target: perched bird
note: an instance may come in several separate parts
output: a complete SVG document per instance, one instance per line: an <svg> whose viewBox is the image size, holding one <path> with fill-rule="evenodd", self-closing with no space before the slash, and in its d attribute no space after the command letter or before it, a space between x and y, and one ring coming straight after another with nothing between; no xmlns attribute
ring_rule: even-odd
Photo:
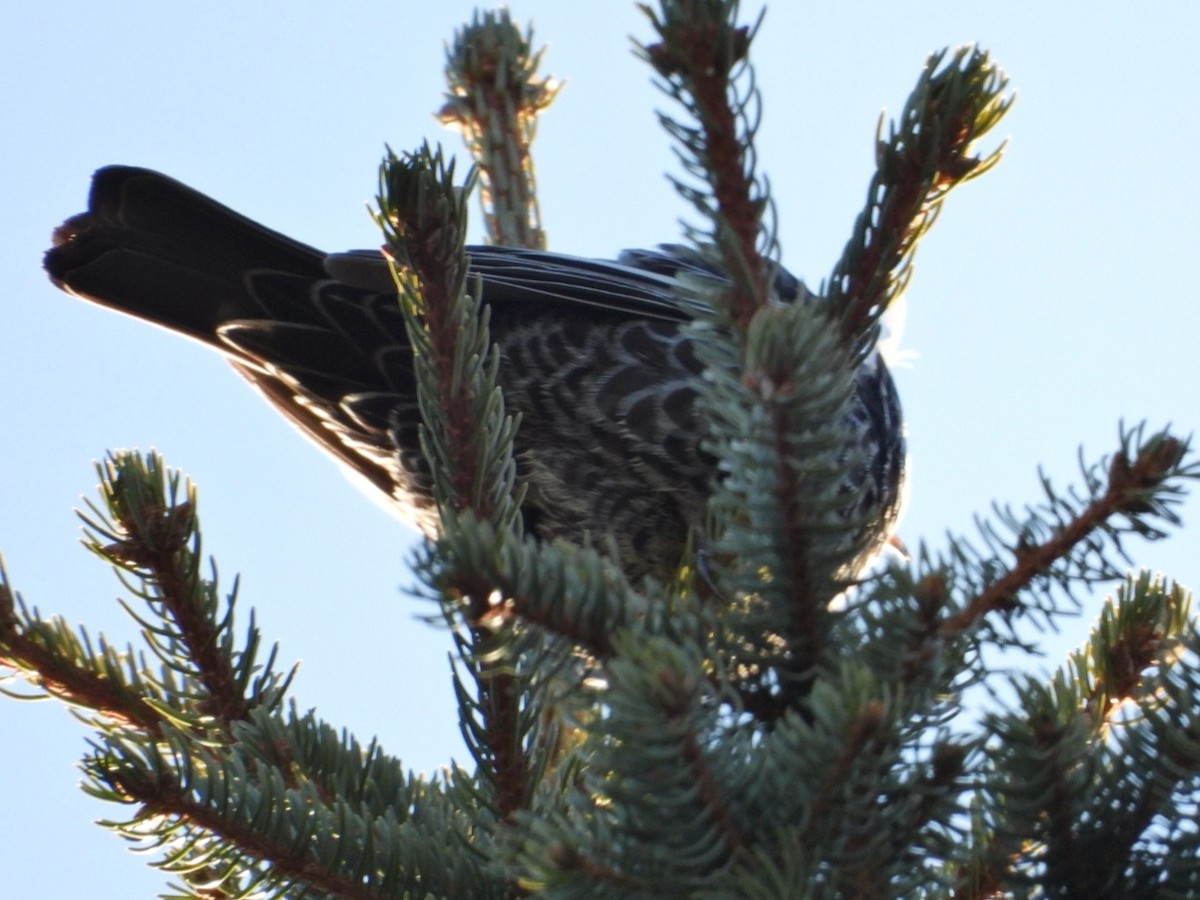
<svg viewBox="0 0 1200 900"><path fill-rule="evenodd" d="M381 253L362 251L329 255L274 232L166 176L145 169L112 166L95 173L87 211L60 225L43 263L54 284L77 296L193 337L223 353L237 371L304 433L394 501L403 516L429 533L436 525L428 471L418 443L419 416L410 349L391 277ZM498 377L509 408L523 416L514 447L519 478L528 486L522 513L528 531L542 538L614 540L627 575L667 577L677 569L716 475L716 460L701 447L705 431L697 402L701 366L685 327L698 302L678 279L722 278L694 252L680 247L624 252L615 263L493 245L468 247L470 271L479 277L500 359ZM855 514L866 520L853 556L863 562L884 543L896 518L904 467L904 444L898 399L885 362L875 353L861 367L850 412L848 450L865 450ZM798 280L781 269L773 283L778 302L812 297Z"/></svg>

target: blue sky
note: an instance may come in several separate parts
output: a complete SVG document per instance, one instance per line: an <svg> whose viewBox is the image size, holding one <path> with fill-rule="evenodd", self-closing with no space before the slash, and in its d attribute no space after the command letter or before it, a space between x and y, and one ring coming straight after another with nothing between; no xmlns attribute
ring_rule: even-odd
<svg viewBox="0 0 1200 900"><path fill-rule="evenodd" d="M123 643L137 636L114 602L120 585L80 548L72 510L96 483L91 462L111 447L157 448L199 483L206 551L217 556L224 584L242 573L242 599L286 660L301 660L296 702L364 738L374 735L415 770L428 771L462 755L447 678L448 636L416 618L430 611L404 592L413 533L362 496L210 352L158 330L70 299L44 280L39 260L55 224L83 208L91 171L114 161L159 168L273 227L328 250L378 244L366 212L384 142L403 150L429 137L457 150L457 138L433 121L442 91L443 43L473 9L468 2L108 3L6 4L0 12L0 107L4 118L5 302L0 305L0 404L5 422L0 469L0 544L12 581L29 602ZM1092 4L1086 11L1019 0L1005 4L934 3L775 4L755 48L765 111L757 151L775 192L785 264L815 285L835 262L865 195L879 111L898 112L928 52L976 40L1009 72L1019 99L998 132L1012 141L998 169L954 194L918 254L904 342L920 358L897 376L909 424L913 479L902 539L940 546L945 529L963 533L994 499L1019 505L1038 500L1038 465L1063 484L1074 478L1079 444L1091 459L1114 447L1118 420L1173 424L1182 435L1200 427L1200 378L1195 365L1200 185L1197 174L1200 5L1174 0L1142 13L1129 4ZM542 206L552 250L597 256L676 239L682 208L663 176L674 160L651 111L665 103L629 50L629 34L648 35L632 2L531 2L510 5L550 45L545 67L568 85L541 123L536 151ZM9 896L125 898L162 891L165 880L90 821L117 812L81 795L75 763L84 748L84 729L57 705L0 702L0 864ZM1184 531L1160 545L1129 544L1135 561L1196 586L1199 503L1187 501ZM1049 643L1048 665L1086 637L1098 596Z"/></svg>

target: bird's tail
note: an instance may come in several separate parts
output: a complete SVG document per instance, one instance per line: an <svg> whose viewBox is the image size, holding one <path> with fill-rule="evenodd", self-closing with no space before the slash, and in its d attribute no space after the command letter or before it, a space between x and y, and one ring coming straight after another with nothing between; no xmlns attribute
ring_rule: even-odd
<svg viewBox="0 0 1200 900"><path fill-rule="evenodd" d="M95 172L87 211L69 219L54 231L52 248L45 253L44 266L54 284L74 295L183 333L223 350L216 330L228 321L261 317L261 299L253 296L247 278L256 271L273 270L316 281L326 277L323 253L262 226L181 183L150 170L113 165Z"/></svg>

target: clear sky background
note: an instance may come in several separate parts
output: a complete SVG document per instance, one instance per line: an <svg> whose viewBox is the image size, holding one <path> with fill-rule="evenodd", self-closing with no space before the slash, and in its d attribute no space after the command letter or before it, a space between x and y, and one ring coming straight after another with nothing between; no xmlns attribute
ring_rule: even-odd
<svg viewBox="0 0 1200 900"><path fill-rule="evenodd" d="M216 555L225 586L241 572L243 611L254 605L266 638L280 641L282 661L302 660L296 702L427 772L463 756L446 667L449 636L416 618L433 611L405 593L413 533L353 489L337 468L264 404L217 356L159 330L68 298L45 281L39 262L54 225L83 208L92 170L115 161L160 169L301 240L332 250L379 244L366 212L384 142L403 150L429 137L457 150L459 140L431 117L441 102L443 44L473 8L469 2L95 3L63 0L0 7L3 236L0 318L0 541L11 579L28 601L123 644L137 635L114 601L121 589L106 568L81 550L72 507L95 492L91 462L112 447L157 448L199 483L206 552ZM897 113L931 50L978 41L1008 70L1019 99L998 132L1012 141L998 169L954 194L918 255L904 344L920 357L898 376L910 432L913 489L900 534L910 547L968 530L994 499L1019 505L1039 499L1038 464L1063 485L1076 478L1077 447L1091 460L1115 447L1118 420L1172 423L1181 435L1200 426L1200 381L1196 360L1200 115L1200 3L1049 5L1018 0L1007 3L775 3L754 49L766 109L757 149L777 202L785 264L815 286L838 258L873 171L873 135L881 109ZM652 111L665 103L630 50L629 35L649 35L632 2L531 0L510 6L549 46L545 67L568 85L541 125L535 150L543 211L552 250L595 256L676 239L683 207L662 175L674 162ZM0 701L0 863L5 897L152 897L166 882L91 820L120 814L77 790L85 732L60 706ZM1167 543L1128 545L1136 562L1196 586L1200 503L1184 506L1185 529ZM1047 667L1086 637L1099 595L1048 644Z"/></svg>

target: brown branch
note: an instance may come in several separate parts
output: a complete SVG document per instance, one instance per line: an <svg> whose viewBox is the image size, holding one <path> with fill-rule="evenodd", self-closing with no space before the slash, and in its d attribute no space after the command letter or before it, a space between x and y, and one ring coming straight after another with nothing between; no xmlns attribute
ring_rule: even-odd
<svg viewBox="0 0 1200 900"><path fill-rule="evenodd" d="M491 521L495 511L486 492L476 499L473 489L476 477L481 468L480 448L475 437L478 428L475 415L477 400L465 378L455 387L454 370L459 327L451 315L452 307L457 299L457 287L451 280L442 260L431 254L426 257L415 256L413 261L421 280L424 322L433 351L431 363L434 370L438 402L447 422L446 445L449 451L453 496L451 500L457 509L469 509L486 521Z"/></svg>
<svg viewBox="0 0 1200 900"><path fill-rule="evenodd" d="M427 150L404 159L389 158L383 168L380 222L387 237L390 251L402 261L406 308L413 314L408 325L414 348L426 348L433 384L433 397L421 396L423 412L428 417L435 408L445 430L436 436L447 461L442 472L449 484L437 491L443 522L462 510L498 528L505 515L489 491L475 490L486 473L478 434L485 398L478 396L470 378L461 377L456 365L464 326L463 296L465 211L459 189L451 183L452 171ZM465 655L478 687L484 739L477 755L482 768L490 767L499 816L506 819L524 805L529 789L529 765L521 745L520 719L521 683L511 672L512 661L492 648L498 634L484 622L493 611L494 585L474 571L451 570L441 588L449 596L464 599L472 649Z"/></svg>
<svg viewBox="0 0 1200 900"><path fill-rule="evenodd" d="M699 129L669 128L694 160L684 163L701 171L709 184L716 208L697 201L697 205L713 218L715 239L732 283L724 298L733 328L740 333L744 354L745 336L754 317L773 313L765 305L769 283L768 270L759 250L766 201L754 179L750 128L745 121L744 103L739 104L733 74L747 60L754 29L735 25L736 4L709 0L663 1L661 19L645 8L662 40L644 47L645 57L666 81L671 93L692 112ZM788 407L762 399L763 410L770 416L776 463L776 495L784 522L791 595L789 628L793 668L807 668L817 656L821 637L821 614L812 601L814 592L809 547L811 530L806 528L798 474L787 462L791 454L785 439L792 431ZM777 367L748 369L742 377L751 391L763 399L785 389L789 373Z"/></svg>
<svg viewBox="0 0 1200 900"><path fill-rule="evenodd" d="M23 630L13 608L13 599L8 586L0 583L0 662L22 671L27 679L51 695L64 701L102 714L115 722L138 727L155 736L160 735L164 719L160 712L144 698L136 697L118 689L112 681L89 669L69 664Z"/></svg>
<svg viewBox="0 0 1200 900"><path fill-rule="evenodd" d="M560 871L580 873L587 878L589 886L604 883L629 891L629 896L634 896L645 891L645 884L610 865L591 860L575 847L562 844L557 844L548 848L547 856Z"/></svg>
<svg viewBox="0 0 1200 900"><path fill-rule="evenodd" d="M862 762L863 755L868 752L871 744L878 743L878 736L886 720L886 715L882 702L872 699L860 711L852 722L841 752L835 762L832 770L825 777L807 817L808 825L801 836L801 842L805 841L814 828L827 828L826 818L833 806L834 800L843 790L845 781L856 766Z"/></svg>
<svg viewBox="0 0 1200 900"><path fill-rule="evenodd" d="M493 766L491 774L497 789L497 808L501 818L508 819L526 804L529 778L529 762L522 750L519 727L521 689L517 678L509 671L510 661L505 658L495 659L487 648L496 635L489 627L472 624L470 628L474 658L479 667L476 680L480 694L479 705L483 712L487 746ZM487 494L477 498L472 497L472 488L480 463L472 413L473 400L465 383L456 391L452 391L453 352L456 330L451 328L445 316L446 300L435 292L424 294L431 342L435 348L434 368L437 374L437 389L443 400L447 421L447 441L451 454L451 468L457 503L487 521L491 521L496 511ZM496 586L465 573L454 579L456 590L467 599L469 623L482 623L492 609L491 599Z"/></svg>
<svg viewBox="0 0 1200 900"><path fill-rule="evenodd" d="M534 626L568 641L584 652L596 658L609 658L616 651L611 641L611 633L600 633L585 629L584 622L575 618L554 615L547 612L545 604L530 602L520 594L510 594L504 612L497 612L495 607L484 614L489 618L496 616L508 619L511 611L523 623ZM497 585L502 591L504 585Z"/></svg>
<svg viewBox="0 0 1200 900"><path fill-rule="evenodd" d="M811 528L804 522L804 508L800 500L803 495L796 471L789 463L793 453L787 442L787 436L794 433L789 414L791 408L785 404L773 403L768 400L764 403L771 418L774 455L777 482L775 492L784 521L786 534L784 545L789 550L784 561L788 571L790 631L789 644L793 650L790 667L799 673L807 670L819 659L823 648L823 623L825 603L816 597L811 566ZM772 392L784 387L785 377L780 372L762 373L763 378L771 381Z"/></svg>
<svg viewBox="0 0 1200 900"><path fill-rule="evenodd" d="M231 723L249 718L249 702L239 689L232 661L221 647L221 630L211 616L205 590L198 577L189 539L195 530L195 509L189 501L166 507L150 501L135 512L130 506L131 496L122 496L121 486L124 482L119 479L113 482L115 522L128 538L102 549L110 560L126 568L138 570L138 575L156 584L159 602L175 624L208 697L199 704L201 711L210 714L228 730Z"/></svg>
<svg viewBox="0 0 1200 900"><path fill-rule="evenodd" d="M689 734L683 746L684 761L693 775L693 783L697 785L699 796L709 817L725 837L726 850L731 855L739 851L745 844L745 840L730 810L730 805L718 779L704 757L695 734Z"/></svg>
<svg viewBox="0 0 1200 900"><path fill-rule="evenodd" d="M853 347L904 287L917 243L932 225L949 190L989 169L998 160L998 153L983 159L970 155L975 142L998 121L1011 101L1000 97L1006 81L1002 73L987 62L986 55L977 50L960 51L949 66L937 72L943 54L933 56L900 117L904 133L877 147L878 166L868 191L869 205L856 222L855 231L830 279L830 297L841 309L841 324L845 340Z"/></svg>
<svg viewBox="0 0 1200 900"><path fill-rule="evenodd" d="M974 868L962 865L957 872L950 896L967 900L991 900L1005 896L1011 896L1002 893L1006 883L999 869L995 865L986 863ZM985 856L990 848L986 847L981 855Z"/></svg>
<svg viewBox="0 0 1200 900"><path fill-rule="evenodd" d="M973 139L959 112L957 121L951 127L922 129L914 143L884 150L876 185L887 189L887 200L879 209L881 217L869 230L853 269L846 273L845 302L842 320L843 332L852 341L863 333L877 310L884 307L919 239L933 223L945 194L956 181L948 173L952 171L968 172L980 162L965 156ZM935 95L928 106L935 111L940 105Z"/></svg>
<svg viewBox="0 0 1200 900"><path fill-rule="evenodd" d="M139 729L156 742L162 739L165 717L145 698L122 692L114 682L90 670L68 664L22 630L14 609L13 598L7 585L0 583L0 645L4 661L26 672L28 678L48 693L66 702L98 712L116 723ZM158 814L174 815L234 842L240 847L281 867L290 874L327 889L336 896L374 900L384 894L362 888L361 883L328 873L315 862L298 854L290 847L280 848L268 842L253 828L226 822L214 810L197 803L175 783L173 791L145 783L137 784L122 780L110 771L106 774L119 783L120 788L129 799L143 804L143 818ZM272 745L273 764L279 767L286 783L293 787L299 782L288 764L291 756L289 748ZM313 785L327 803L332 793L327 785Z"/></svg>
<svg viewBox="0 0 1200 900"><path fill-rule="evenodd" d="M309 853L297 848L295 841L277 842L267 838L252 824L230 821L212 808L194 800L192 794L173 781L169 783L125 780L110 774L130 800L142 804L139 818L150 819L156 816L172 817L209 833L268 864L290 879L299 879L328 895L349 900L380 900L391 895L379 889L366 886L361 880L332 872Z"/></svg>
<svg viewBox="0 0 1200 900"><path fill-rule="evenodd" d="M484 728L492 778L496 788L497 809L502 819L508 820L526 804L530 773L529 761L522 747L519 727L521 695L521 683L511 669L511 661L503 655L497 659L490 649L498 634L493 627L492 607L488 600L497 586L468 576L455 579L455 584L465 597L468 604L473 663L478 666L476 681L480 694L478 704L484 715Z"/></svg>
<svg viewBox="0 0 1200 900"><path fill-rule="evenodd" d="M1086 877L1082 877L1084 869L1098 865L1096 860L1081 858L1073 828L1077 811L1069 801L1072 794L1067 784L1070 779L1069 773L1065 771L1057 752L1065 737L1063 726L1050 713L1039 713L1029 722L1035 757L1039 760L1041 772L1038 780L1049 785L1049 791L1041 805L1044 818L1046 855L1044 862L1047 866L1058 869L1064 868L1069 872L1068 881L1073 884L1087 883Z"/></svg>
<svg viewBox="0 0 1200 900"><path fill-rule="evenodd" d="M765 200L759 196L747 162L750 143L739 127L739 115L730 102L733 86L730 73L747 58L752 35L750 27L737 27L725 17L735 11L735 6L698 0L682 0L666 9L661 21L646 9L663 41L644 47L646 58L668 82L677 82L692 97L703 140L688 141L688 149L699 157L716 202L714 222L721 225L715 233L728 271L745 273L746 282L735 276L728 300L732 322L743 332L766 298L769 278L758 248ZM738 283L748 283L749 291L737 290Z"/></svg>
<svg viewBox="0 0 1200 900"><path fill-rule="evenodd" d="M953 636L965 631L991 612L1018 607L1017 593L1097 530L1102 529L1110 517L1120 514L1140 514L1151 510L1145 495L1159 485L1178 464L1185 449L1182 442L1168 435L1148 442L1132 464L1123 451L1116 453L1110 467L1108 484L1105 493L1091 503L1077 516L1047 541L1035 545L1023 544L1016 551L1016 565L990 585L958 613L944 620L940 628L942 635Z"/></svg>

